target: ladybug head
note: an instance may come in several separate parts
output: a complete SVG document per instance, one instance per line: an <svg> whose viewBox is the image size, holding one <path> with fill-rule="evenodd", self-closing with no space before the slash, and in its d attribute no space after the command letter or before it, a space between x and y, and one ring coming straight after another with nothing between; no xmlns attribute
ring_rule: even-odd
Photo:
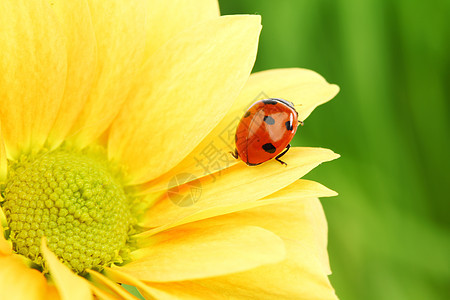
<svg viewBox="0 0 450 300"><path fill-rule="evenodd" d="M295 108L293 103L284 99L278 98L271 98L267 100L273 100L284 104L289 107L293 109L297 114L298 116L298 113Z"/></svg>
<svg viewBox="0 0 450 300"><path fill-rule="evenodd" d="M294 109L294 104L291 102L284 99L278 98L271 98L268 100L274 100L278 102L280 102Z"/></svg>

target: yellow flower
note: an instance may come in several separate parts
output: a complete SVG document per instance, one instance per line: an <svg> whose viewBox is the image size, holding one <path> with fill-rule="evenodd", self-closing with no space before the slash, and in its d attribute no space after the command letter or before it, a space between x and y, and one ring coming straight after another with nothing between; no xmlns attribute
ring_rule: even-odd
<svg viewBox="0 0 450 300"><path fill-rule="evenodd" d="M328 84L319 74L303 69L282 69L250 74L255 58L261 25L259 16L219 16L218 4L214 0L142 1L96 1L6 0L0 2L0 115L1 125L0 158L1 207L0 214L0 299L48 299L133 298L118 282L136 286L146 298L232 299L336 299L327 277L330 272L326 248L326 223L318 197L336 194L318 183L299 178L321 163L338 157L332 151L319 148L293 148L286 155L287 168L272 160L254 168L231 159L236 122L252 101L262 96L285 98L297 104L300 120L304 120L315 107L333 98L339 87Z"/></svg>

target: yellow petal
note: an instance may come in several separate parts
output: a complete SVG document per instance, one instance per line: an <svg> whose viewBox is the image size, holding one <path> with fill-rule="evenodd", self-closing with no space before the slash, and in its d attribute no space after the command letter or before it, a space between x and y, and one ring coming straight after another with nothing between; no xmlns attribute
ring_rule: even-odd
<svg viewBox="0 0 450 300"><path fill-rule="evenodd" d="M0 123L0 182L5 182L7 178L7 164L8 166L6 151L3 136L1 124L1 121Z"/></svg>
<svg viewBox="0 0 450 300"><path fill-rule="evenodd" d="M333 98L339 90L337 86L326 82L325 78L310 70L294 68L290 69L275 69L252 74L231 108L224 118L204 140L182 161L167 173L146 184L146 191L156 191L171 187L171 179L176 175L182 173L189 173L198 178L234 165L236 161L229 155L229 151L234 151L235 146L234 137L237 125L244 112L254 101L266 98L282 98L294 102L297 106L300 120L305 120L315 107Z"/></svg>
<svg viewBox="0 0 450 300"><path fill-rule="evenodd" d="M3 299L25 300L44 299L45 294L47 287L46 279L39 271L28 268L19 257L14 255L15 256L0 256L0 298Z"/></svg>
<svg viewBox="0 0 450 300"><path fill-rule="evenodd" d="M300 179L288 186L274 193L259 200L218 206L210 209L204 210L184 219L182 223L187 223L236 212L254 208L271 204L278 204L291 201L298 201L306 198L315 197L329 197L337 195L337 193L314 181L304 180ZM163 228L157 228L151 232L159 231Z"/></svg>
<svg viewBox="0 0 450 300"><path fill-rule="evenodd" d="M218 289L217 291L210 288L210 287L202 285L203 280L195 280L192 281L160 283L148 282L146 283L148 287L146 290L138 289L141 291L149 291L148 295L149 295L155 299L174 300L182 299L185 300L204 300L207 294L208 299L220 300L231 299L250 299L252 298L236 297L238 291L234 290L234 287L230 285L227 291ZM260 296L253 299L264 299L264 295L258 295Z"/></svg>
<svg viewBox="0 0 450 300"><path fill-rule="evenodd" d="M155 53L157 49L175 35L189 27L206 20L215 18L220 16L218 4L216 0L184 0L160 1L148 0L147 10L146 37L145 57L149 58Z"/></svg>
<svg viewBox="0 0 450 300"><path fill-rule="evenodd" d="M243 226L226 225L210 227L196 228L191 230L175 229L153 236L148 242L152 244L147 248L140 249L132 253L134 261L120 268L120 270L134 276L139 279L147 281L176 281L215 276L243 271L263 265L277 262L284 259L284 246L282 241L275 235L269 231L253 226Z"/></svg>
<svg viewBox="0 0 450 300"><path fill-rule="evenodd" d="M0 206L0 224L4 227L2 228L8 227L8 223L6 217L6 215L5 215L3 210ZM3 197L0 194L0 202L4 201Z"/></svg>
<svg viewBox="0 0 450 300"><path fill-rule="evenodd" d="M49 145L54 148L61 143L69 131L78 116L86 101L93 81L96 69L96 42L88 5L85 0L75 0L71 1L51 1L52 7L58 18L61 27L66 37L67 45L67 78L65 84L65 89L63 98L59 112L49 137Z"/></svg>
<svg viewBox="0 0 450 300"><path fill-rule="evenodd" d="M47 248L46 244L45 239L42 238L41 251L45 260L47 264L51 275L61 296L61 299L65 300L92 299L92 294L89 285L85 279L76 275L66 266Z"/></svg>
<svg viewBox="0 0 450 300"><path fill-rule="evenodd" d="M314 197L331 197L339 195L334 191L317 182L309 180L304 179L300 179L279 191L276 192L258 201L280 201L278 200L286 201L297 200L301 198Z"/></svg>
<svg viewBox="0 0 450 300"><path fill-rule="evenodd" d="M271 161L256 167L249 167L242 162L230 168L224 170L214 178L201 178L200 196L195 196L195 203L189 206L177 206L178 200L193 193L189 183L179 187L176 194L172 193L165 194L159 202L147 212L143 225L149 227L160 227L141 235L151 234L164 229L223 213L227 213L230 206L256 201L273 193L287 186L306 174L320 163L340 157L330 150L318 148L292 148L285 156L285 160L288 164L287 168L276 161Z"/></svg>
<svg viewBox="0 0 450 300"><path fill-rule="evenodd" d="M303 222L309 222L311 230L305 232L310 234L307 239L314 240L317 249L314 252L319 254L325 274L331 274L326 250L327 244L327 224L323 209L317 197L335 196L337 193L314 181L304 180L300 179L287 187L257 201L243 203L239 203L234 205L225 205L202 212L195 215L195 219L189 221L204 220L205 221L184 225L183 228L190 228L193 226L204 226L204 224L214 224L216 225L227 224L227 216L226 214L243 212L245 216L246 211L250 209L252 212L256 212L258 207L269 206L269 210L275 207L279 215L286 213L286 221L275 221L274 225L278 225L277 230L273 227L267 228L284 238L293 239L300 233L299 228L306 227ZM288 213L289 207L296 207L299 208ZM289 237L285 236L288 230L292 230ZM211 218L210 217L224 215L224 217ZM147 239L138 242L146 244ZM296 226L287 226L287 223L295 225ZM286 203L286 202L296 201L296 203ZM303 215L297 219L296 215ZM264 214L266 209L261 209ZM263 224L270 224L268 221ZM239 223L232 222L234 225Z"/></svg>
<svg viewBox="0 0 450 300"><path fill-rule="evenodd" d="M101 285L106 287L109 291L113 292L118 298L123 299L133 300L137 298L132 295L122 287L115 282L111 281L111 280L100 273L93 270L87 270L87 271L91 277L93 282L97 282Z"/></svg>
<svg viewBox="0 0 450 300"><path fill-rule="evenodd" d="M120 268L116 268L112 269L107 267L104 271L105 275L115 281L118 282L134 286L138 289L145 299L154 299L152 298L160 299L162 294L165 296L170 296L162 292L153 288L136 278L126 273L121 271ZM168 297L164 299L169 299Z"/></svg>
<svg viewBox="0 0 450 300"><path fill-rule="evenodd" d="M71 138L76 145L80 147L85 146L98 137L105 131L119 111L128 94L141 66L143 57L143 50L145 46L145 16L146 6L145 1L133 0L100 1L88 0L97 44L97 67L94 82L88 99L71 132Z"/></svg>
<svg viewBox="0 0 450 300"><path fill-rule="evenodd" d="M57 289L53 284L48 284L47 286L47 290L45 293L45 300L60 300L61 298Z"/></svg>
<svg viewBox="0 0 450 300"><path fill-rule="evenodd" d="M259 16L226 16L204 22L176 36L158 50L147 63L143 74L136 90L112 125L108 148L110 158L118 159L128 167L130 184L143 183L164 173L181 161L218 123L230 107L233 100L238 94L248 77L254 62L261 25Z"/></svg>
<svg viewBox="0 0 450 300"><path fill-rule="evenodd" d="M188 225L199 227L223 224L259 225L272 231L282 238L286 244L287 257L283 262L264 266L244 272L206 279L173 283L148 283L153 288L159 289L163 293L183 299L201 299L204 295L212 292L218 295L226 294L228 298L237 299L337 299L333 289L327 277L327 271L323 264L324 254L326 254L326 224L320 204L317 199L311 198L286 203L266 206L207 220ZM327 256L325 262L328 266Z"/></svg>
<svg viewBox="0 0 450 300"><path fill-rule="evenodd" d="M37 0L35 1L0 1L0 9L2 16L0 20L0 47L1 51L0 64L0 116L7 154L11 158L17 158L20 151L25 152L38 149L44 144L58 112L65 86L67 66L67 53L64 36L56 17L46 0Z"/></svg>
<svg viewBox="0 0 450 300"><path fill-rule="evenodd" d="M251 201L226 204L196 212L192 215L183 219L180 223L185 223L208 218L215 216L260 206L282 202L298 200L298 199L310 197L328 197L337 196L336 192L316 182L303 179L299 179L288 186L264 198ZM149 209L156 203L163 193L159 193L155 194L149 194L144 199L150 198L155 200L144 203L144 208L139 208L141 211ZM152 221L151 214L149 213L139 220L143 227L152 227L150 225ZM164 227L159 227L153 230L143 233L142 236L150 235L163 230L177 225L178 223L174 224L168 224Z"/></svg>
<svg viewBox="0 0 450 300"><path fill-rule="evenodd" d="M279 265L266 266L240 274L235 277L223 278L226 285L231 284L236 287L240 286L245 287L251 281L253 289L259 290L268 295L276 289L278 293L297 299L337 299L327 276L330 273L326 249L327 237L327 231L326 222L321 205L318 199L311 198L307 201L299 201L289 202L282 205L273 205L256 208L252 210L240 212L233 215L222 217L222 222L215 222L211 224L218 224L232 222L239 224L258 224L274 232L283 239L287 247L287 259ZM264 282L270 284L262 284Z"/></svg>
<svg viewBox="0 0 450 300"><path fill-rule="evenodd" d="M90 287L93 293L98 299L107 300L116 300L117 298L116 296L109 293L95 286L93 283L89 282Z"/></svg>
<svg viewBox="0 0 450 300"><path fill-rule="evenodd" d="M0 221L0 256L5 255L11 255L12 253L12 247L11 243L7 241L4 235L4 229L1 220ZM0 207L0 214L4 214L3 213Z"/></svg>
<svg viewBox="0 0 450 300"><path fill-rule="evenodd" d="M327 250L327 224L321 203L317 198L301 198L296 201L289 201L281 203L277 202L268 205L260 206L256 206L252 208L213 218L203 220L199 222L184 225L183 228L194 228L206 226L218 226L231 223L237 225L259 225L275 233L285 241L301 241L302 246L307 245L318 259L322 265L322 270L324 274L331 274L328 258ZM273 194L273 200L277 199L283 194L285 198L293 197L299 193L294 190L285 189L287 190ZM269 201L272 196L268 196L265 201Z"/></svg>

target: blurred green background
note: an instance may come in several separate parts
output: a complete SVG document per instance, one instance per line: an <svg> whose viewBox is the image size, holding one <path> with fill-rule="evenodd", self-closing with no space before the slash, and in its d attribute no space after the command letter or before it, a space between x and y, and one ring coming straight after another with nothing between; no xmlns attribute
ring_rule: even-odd
<svg viewBox="0 0 450 300"><path fill-rule="evenodd" d="M279 1L219 0L222 14L253 13L262 15L263 28L255 71L284 67L303 67L317 71L330 82L339 84L342 90L333 101L317 109L306 122L294 144L298 146L319 146L329 148L341 154L343 158L318 168L306 177L321 182L340 193L339 197L323 199L329 225L329 251L333 273L331 280L339 297L344 300L363 299L450 299L450 243L449 239L450 133L450 1L378 0L284 0Z"/></svg>

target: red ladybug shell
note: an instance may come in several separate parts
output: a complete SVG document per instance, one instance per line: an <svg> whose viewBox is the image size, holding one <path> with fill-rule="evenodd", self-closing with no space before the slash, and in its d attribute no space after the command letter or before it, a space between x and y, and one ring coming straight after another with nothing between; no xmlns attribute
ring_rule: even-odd
<svg viewBox="0 0 450 300"><path fill-rule="evenodd" d="M249 108L240 121L238 125L235 138L236 142L236 151L239 157L248 165L257 165L267 161L275 157L283 151L288 145L294 136L298 126L298 113L294 108L292 103L282 99L270 98L272 99L261 100L256 102Z"/></svg>

